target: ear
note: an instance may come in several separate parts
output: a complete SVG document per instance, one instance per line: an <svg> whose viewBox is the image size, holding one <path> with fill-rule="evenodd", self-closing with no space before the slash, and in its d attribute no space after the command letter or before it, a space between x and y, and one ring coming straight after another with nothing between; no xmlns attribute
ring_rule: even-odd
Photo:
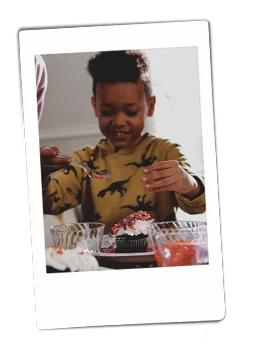
<svg viewBox="0 0 253 353"><path fill-rule="evenodd" d="M154 96L152 96L149 101L148 104L148 111L147 116L151 117L153 115L155 108L156 101L156 97Z"/></svg>
<svg viewBox="0 0 253 353"><path fill-rule="evenodd" d="M94 112L95 116L97 117L96 103L95 98L93 95L91 98L91 102Z"/></svg>

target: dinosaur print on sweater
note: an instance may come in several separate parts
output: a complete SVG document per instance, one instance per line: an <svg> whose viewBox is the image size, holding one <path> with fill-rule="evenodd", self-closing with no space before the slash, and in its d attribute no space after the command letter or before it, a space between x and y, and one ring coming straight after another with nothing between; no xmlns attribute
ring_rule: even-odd
<svg viewBox="0 0 253 353"><path fill-rule="evenodd" d="M125 166L133 165L137 167L137 168L146 167L152 165L157 158L156 156L151 156L147 158L146 157L146 153L144 153L141 158L142 160L143 161L139 163L137 162L133 162L125 164Z"/></svg>
<svg viewBox="0 0 253 353"><path fill-rule="evenodd" d="M130 179L131 177L126 180L114 182L107 188L106 189L102 189L98 194L97 197L99 197L103 198L108 191L111 194L109 195L114 195L116 191L120 194L120 197L124 196L123 195L127 190L123 185L127 183Z"/></svg>
<svg viewBox="0 0 253 353"><path fill-rule="evenodd" d="M95 166L96 159L94 154L90 154L89 159L90 160L83 160L82 162L86 163L87 164L89 168L96 170L98 169L98 166Z"/></svg>
<svg viewBox="0 0 253 353"><path fill-rule="evenodd" d="M109 170L112 179L99 181L88 177L86 171L72 165L55 173L43 190L43 210L45 214L57 214L81 204L82 212L81 220L88 221L98 221L105 224L105 232L110 231L111 227L121 219L125 218L132 212L143 210L150 213L156 221L175 220L178 208L189 214L199 214L205 212L205 194L204 179L192 171L189 162L183 154L180 146L166 139L161 139L151 135L147 136L140 136L130 148L122 148L115 152L115 147L109 140L104 139L93 147L89 146L74 151L72 157L85 162L94 169ZM172 192L164 192L154 193L146 190L141 180L143 176L143 168L159 162L177 160L183 169L197 180L202 192L195 199L189 199L183 195Z"/></svg>
<svg viewBox="0 0 253 353"><path fill-rule="evenodd" d="M142 210L147 212L148 211L156 211L157 204L156 206L156 204L152 206L152 201L149 201L145 202L145 199L147 195L146 194L142 196L142 200L139 199L141 199L141 195L138 195L136 199L137 201L137 205L125 205L119 208L121 209L128 208L135 212Z"/></svg>

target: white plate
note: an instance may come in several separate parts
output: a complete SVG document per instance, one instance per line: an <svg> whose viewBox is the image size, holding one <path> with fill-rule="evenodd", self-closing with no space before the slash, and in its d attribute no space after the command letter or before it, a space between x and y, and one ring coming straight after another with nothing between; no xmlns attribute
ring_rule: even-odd
<svg viewBox="0 0 253 353"><path fill-rule="evenodd" d="M113 269L111 268L105 267L101 267L101 265L98 270L98 271L111 270Z"/></svg>
<svg viewBox="0 0 253 353"><path fill-rule="evenodd" d="M118 258L119 257L132 257L136 258L137 257L154 256L154 252L152 251L153 252L149 252L133 253L99 253L99 256L104 257Z"/></svg>

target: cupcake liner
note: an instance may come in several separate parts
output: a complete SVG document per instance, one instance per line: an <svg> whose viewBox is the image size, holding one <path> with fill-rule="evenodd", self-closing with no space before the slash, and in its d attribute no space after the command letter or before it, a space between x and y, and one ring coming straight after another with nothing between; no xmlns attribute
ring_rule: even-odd
<svg viewBox="0 0 253 353"><path fill-rule="evenodd" d="M120 236L116 237L116 252L119 253L132 253L147 252L148 242L147 236L144 238L140 238L142 239L135 237L137 238L131 239L126 238L123 236Z"/></svg>

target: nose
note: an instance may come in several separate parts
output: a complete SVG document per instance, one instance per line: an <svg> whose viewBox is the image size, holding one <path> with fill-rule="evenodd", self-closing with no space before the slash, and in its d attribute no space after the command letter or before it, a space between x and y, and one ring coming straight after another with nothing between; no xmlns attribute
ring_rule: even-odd
<svg viewBox="0 0 253 353"><path fill-rule="evenodd" d="M114 116L112 121L112 125L115 126L120 127L125 125L126 123L126 118L124 113L122 112L117 112Z"/></svg>

